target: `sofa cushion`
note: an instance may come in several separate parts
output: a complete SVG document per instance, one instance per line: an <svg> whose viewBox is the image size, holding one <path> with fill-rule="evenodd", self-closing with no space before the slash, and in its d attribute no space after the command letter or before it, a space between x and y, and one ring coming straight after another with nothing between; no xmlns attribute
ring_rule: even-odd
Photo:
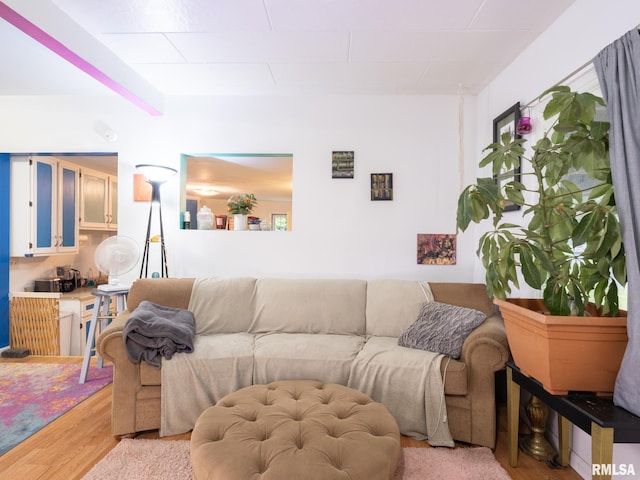
<svg viewBox="0 0 640 480"><path fill-rule="evenodd" d="M468 335L486 319L486 315L478 310L437 302L425 302L422 306L416 321L405 330L398 340L400 346L425 350L444 354L454 358L460 358L463 344Z"/></svg>
<svg viewBox="0 0 640 480"><path fill-rule="evenodd" d="M255 333L277 332L294 333L353 334L358 335L364 334L365 320L366 280L328 279L258 279L256 283L255 304L255 316L248 331Z"/></svg>
<svg viewBox="0 0 640 480"><path fill-rule="evenodd" d="M157 386L161 385L161 370L145 362L138 363L139 366L140 384L144 386Z"/></svg>
<svg viewBox="0 0 640 480"><path fill-rule="evenodd" d="M247 332L253 317L255 288L256 278L240 277L222 278L210 277L208 278L197 278L194 283L189 308L193 312L196 319L196 335L203 335L219 333L230 333Z"/></svg>
<svg viewBox="0 0 640 480"><path fill-rule="evenodd" d="M270 333L256 336L254 348L254 383L259 384L282 380L315 380L325 383L347 384L352 362L365 343L365 338L360 336L337 335L333 334L304 334Z"/></svg>
<svg viewBox="0 0 640 480"><path fill-rule="evenodd" d="M254 336L247 333L233 333L229 334L196 335L194 352L189 354L181 353L175 355L169 360L162 360L161 436L172 435L186 432L192 429L199 415L207 408L229 393L252 384L253 374L253 350Z"/></svg>
<svg viewBox="0 0 640 480"><path fill-rule="evenodd" d="M386 279L377 279L368 281L367 292L366 317L366 334L380 336L399 337L406 328L414 322L424 302L434 300L427 282L408 280Z"/></svg>
<svg viewBox="0 0 640 480"><path fill-rule="evenodd" d="M446 409L442 379L440 372L441 364L449 360L444 356L398 346L396 337L370 337L352 364L348 386L369 395L372 399L385 405L397 421L402 434L419 439L427 439L432 446L453 446L446 421Z"/></svg>

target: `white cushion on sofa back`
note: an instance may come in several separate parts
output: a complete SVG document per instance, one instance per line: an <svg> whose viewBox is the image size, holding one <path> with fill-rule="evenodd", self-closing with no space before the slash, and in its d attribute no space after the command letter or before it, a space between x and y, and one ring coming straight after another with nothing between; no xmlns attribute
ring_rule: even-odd
<svg viewBox="0 0 640 480"><path fill-rule="evenodd" d="M428 282L422 281L391 279L369 280L367 288L366 321L366 334L371 335L391 337L399 337L407 327L416 320L422 304L427 301L434 301Z"/></svg>
<svg viewBox="0 0 640 480"><path fill-rule="evenodd" d="M267 279L257 279L255 293L255 317L249 331L253 333L275 332L298 333L352 334L364 335L365 326L366 280L328 279Z"/></svg>
<svg viewBox="0 0 640 480"><path fill-rule="evenodd" d="M196 320L196 335L203 335L222 333L232 333L247 332L253 318L254 310L254 299L256 279L251 277L240 277L224 278L211 277L195 279L188 309L193 312Z"/></svg>

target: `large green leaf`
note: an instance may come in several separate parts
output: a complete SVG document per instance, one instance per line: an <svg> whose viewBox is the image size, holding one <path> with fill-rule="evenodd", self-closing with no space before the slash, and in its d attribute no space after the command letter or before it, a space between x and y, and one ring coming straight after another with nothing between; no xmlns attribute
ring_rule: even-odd
<svg viewBox="0 0 640 480"><path fill-rule="evenodd" d="M617 316L619 309L619 300L618 287L615 282L610 282L610 284L606 294L606 298L605 309L604 314L609 313L613 316Z"/></svg>
<svg viewBox="0 0 640 480"><path fill-rule="evenodd" d="M550 279L547 283L543 292L543 296L544 302L552 315L560 315L565 316L570 315L570 310L568 298L566 293L562 287L558 285L555 279Z"/></svg>
<svg viewBox="0 0 640 480"><path fill-rule="evenodd" d="M596 253L597 257L603 257L608 255L612 257L616 256L621 245L621 233L617 219L611 214L605 216L604 225L604 230L601 234L601 238Z"/></svg>
<svg viewBox="0 0 640 480"><path fill-rule="evenodd" d="M587 241L592 235L594 230L600 221L599 217L596 212L591 212L582 216L582 217L575 229L573 231L572 238L574 246L579 246L587 242Z"/></svg>
<svg viewBox="0 0 640 480"><path fill-rule="evenodd" d="M600 184L595 186L590 190L589 195L589 200L594 200L601 199L600 203L604 204L608 204L610 198L613 194L613 185L605 183Z"/></svg>
<svg viewBox="0 0 640 480"><path fill-rule="evenodd" d="M540 264L543 269L548 272L553 272L555 268L547 253L542 250L538 246L531 244L530 247L536 259Z"/></svg>
<svg viewBox="0 0 640 480"><path fill-rule="evenodd" d="M522 192L518 187L517 182L509 182L504 185L505 194L508 200L517 205L522 205L525 203L524 196Z"/></svg>
<svg viewBox="0 0 640 480"><path fill-rule="evenodd" d="M610 123L608 122L594 121L590 123L591 129L591 135L594 139L599 140L607 140L610 128Z"/></svg>
<svg viewBox="0 0 640 480"><path fill-rule="evenodd" d="M519 257L520 259L523 277L526 283L533 288L538 289L542 288L542 279L539 270L535 264L532 256L528 250L521 250Z"/></svg>
<svg viewBox="0 0 640 480"><path fill-rule="evenodd" d="M467 187L460 195L458 200L457 215L456 220L458 228L464 231L467 229L472 219L471 200L469 191L471 187Z"/></svg>
<svg viewBox="0 0 640 480"><path fill-rule="evenodd" d="M625 257L624 250L623 246L620 251L612 261L612 271L617 282L618 282L622 285L626 285L627 281L627 274Z"/></svg>

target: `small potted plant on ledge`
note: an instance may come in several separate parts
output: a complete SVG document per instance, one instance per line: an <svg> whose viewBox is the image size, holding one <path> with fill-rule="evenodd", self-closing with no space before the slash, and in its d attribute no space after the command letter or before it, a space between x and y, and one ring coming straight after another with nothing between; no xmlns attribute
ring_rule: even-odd
<svg viewBox="0 0 640 480"><path fill-rule="evenodd" d="M625 254L615 204L608 152L608 123L596 120L596 106L605 104L601 98L589 93L576 93L563 85L547 90L541 97L552 94L542 114L551 127L528 149L527 140L514 138L508 132L484 150L489 153L479 162L481 167L491 166L494 177L480 178L461 193L458 201L457 226L462 232L473 222L491 221L491 228L480 237L477 253L485 267L487 291L501 310L514 362L526 375L536 378L552 394L565 394L570 390L612 392L627 341L625 312L619 311L618 287L626 284ZM540 299L505 299L522 281L542 293ZM521 207L525 225L510 222L504 214L508 201ZM501 185L494 179L521 166L522 181L513 179ZM588 179L587 185L571 181L573 171Z"/></svg>
<svg viewBox="0 0 640 480"><path fill-rule="evenodd" d="M229 214L234 216L234 230L247 230L247 218L257 204L257 200L254 194L245 194L243 195L236 195L232 196L228 199L227 204Z"/></svg>

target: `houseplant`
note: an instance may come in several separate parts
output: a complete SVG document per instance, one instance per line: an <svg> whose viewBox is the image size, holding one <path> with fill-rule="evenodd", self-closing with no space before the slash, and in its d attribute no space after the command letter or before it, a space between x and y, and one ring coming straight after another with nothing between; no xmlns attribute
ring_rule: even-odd
<svg viewBox="0 0 640 480"><path fill-rule="evenodd" d="M569 390L612 391L626 343L626 319L613 317L619 315L618 286L627 284L624 249L616 210L608 153L608 123L596 120L596 107L605 105L602 99L589 93L576 93L563 85L545 91L541 98L552 95L545 107L543 117L551 125L533 145L508 133L484 150L489 153L479 162L481 167L491 167L493 176L506 178L505 172L521 167L522 182L513 179L499 186L494 177L476 179L477 183L466 187L458 199L457 226L462 232L473 222L491 221L491 228L480 237L477 253L486 269L487 294L495 297L503 316L514 361L523 372L538 379L551 393L565 393ZM513 287L518 288L522 280L534 289L542 291L542 299L505 300ZM504 216L507 201L522 207L523 224L510 223ZM604 341L587 340L586 346L577 344L584 334L573 332L573 324L585 326ZM571 172L578 172L589 181L587 185L577 185L571 179ZM604 344L606 350L601 356L594 350L597 344ZM544 356L555 352L561 354L561 359L549 359ZM570 371L564 374L556 369L561 364L567 365ZM521 339L523 333L539 333L538 337ZM532 305L535 311L533 320L525 310ZM583 377L576 369L583 366L589 369ZM608 326L618 330L613 334L604 333ZM553 325L560 329L559 333L546 331ZM560 345L547 344L547 340L561 340ZM518 320L509 319L514 309ZM612 360L612 366L603 365L604 360ZM544 353L534 352L534 347L542 348ZM579 352L569 351L575 345Z"/></svg>
<svg viewBox="0 0 640 480"><path fill-rule="evenodd" d="M247 230L247 216L251 213L257 202L255 195L247 193L243 195L235 195L230 197L227 202L228 212L234 216L234 230Z"/></svg>

